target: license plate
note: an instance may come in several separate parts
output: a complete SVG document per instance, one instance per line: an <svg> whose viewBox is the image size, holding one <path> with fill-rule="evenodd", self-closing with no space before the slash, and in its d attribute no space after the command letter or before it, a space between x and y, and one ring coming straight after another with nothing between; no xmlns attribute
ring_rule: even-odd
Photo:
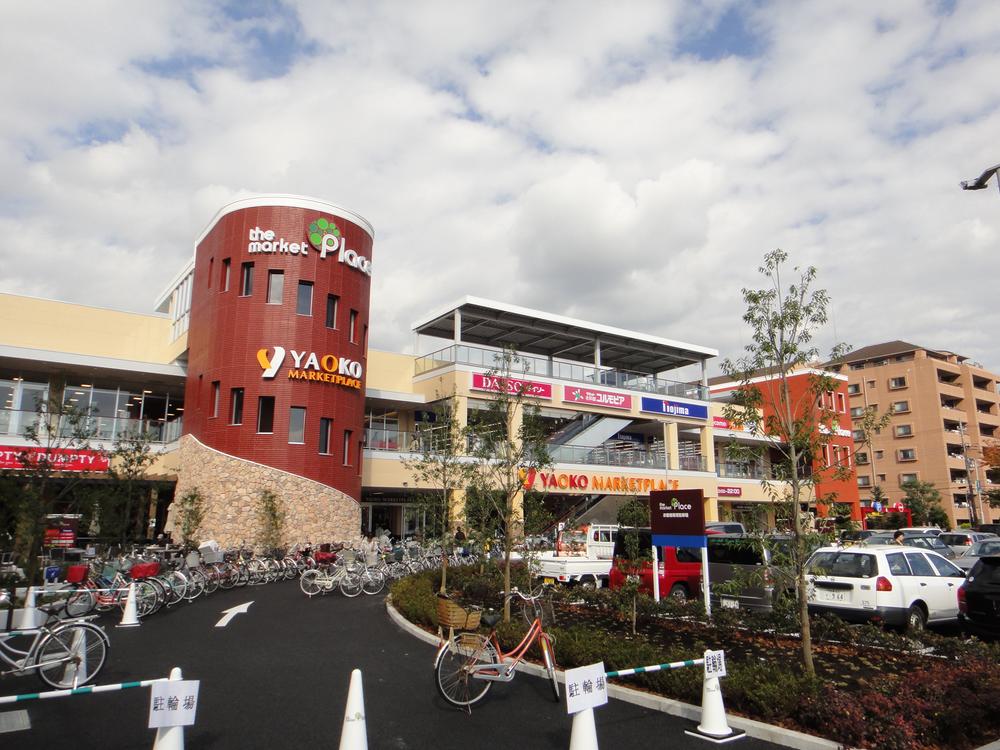
<svg viewBox="0 0 1000 750"><path fill-rule="evenodd" d="M543 583L546 584L553 584L555 583L555 579L551 577L543 577Z"/></svg>
<svg viewBox="0 0 1000 750"><path fill-rule="evenodd" d="M739 603L738 599L726 597L722 597L720 600L720 603L723 608L739 609Z"/></svg>
<svg viewBox="0 0 1000 750"><path fill-rule="evenodd" d="M847 593L842 591L838 591L820 590L819 597L821 600L833 602L847 602L848 598Z"/></svg>

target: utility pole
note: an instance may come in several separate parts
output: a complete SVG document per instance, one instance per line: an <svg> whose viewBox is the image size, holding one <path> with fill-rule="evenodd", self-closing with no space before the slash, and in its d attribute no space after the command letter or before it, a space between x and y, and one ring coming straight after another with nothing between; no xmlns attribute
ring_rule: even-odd
<svg viewBox="0 0 1000 750"><path fill-rule="evenodd" d="M981 503L978 476L975 460L968 455L968 444L966 440L965 426L963 422L959 421L959 431L961 439L963 458L967 474L967 478L971 491L969 496L970 522L974 528L978 523L978 519L977 502L981 509Z"/></svg>

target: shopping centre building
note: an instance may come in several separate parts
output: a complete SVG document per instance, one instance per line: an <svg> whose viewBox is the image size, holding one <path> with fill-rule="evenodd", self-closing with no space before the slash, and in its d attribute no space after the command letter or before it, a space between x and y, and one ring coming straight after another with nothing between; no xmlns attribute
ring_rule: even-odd
<svg viewBox="0 0 1000 750"><path fill-rule="evenodd" d="M420 495L428 490L406 465L435 419L435 404L454 393L460 421L473 427L499 383L491 375L505 346L519 352L517 377L547 428L551 467L525 474L525 489L537 491L560 513L665 488L702 489L708 519L749 517L770 504L759 481L768 473L767 460L751 465L723 461L725 444L759 440L722 420L722 405L710 398L707 370L715 349L469 296L431 311L414 323L415 354L385 352L368 348L371 276L376 266L373 227L359 215L324 201L286 196L262 196L225 205L195 241L194 255L145 315L7 294L0 298L0 468L18 470L17 454L28 445L24 427L39 421L36 405L51 399L87 412L94 434L89 450L67 451L63 469L100 480L116 436L138 428L150 433L159 457L149 472L148 534L171 529L171 501L196 488L207 504L201 535L227 545L256 538L260 494L271 490L284 506L286 541L346 539L382 526L400 537L420 531L424 520Z"/></svg>

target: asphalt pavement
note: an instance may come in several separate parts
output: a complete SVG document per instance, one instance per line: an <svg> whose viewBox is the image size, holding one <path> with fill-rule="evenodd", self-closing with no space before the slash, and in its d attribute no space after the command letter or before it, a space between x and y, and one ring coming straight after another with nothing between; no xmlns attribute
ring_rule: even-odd
<svg viewBox="0 0 1000 750"><path fill-rule="evenodd" d="M103 684L165 677L174 665L201 682L196 724L185 731L186 748L202 749L255 748L310 750L338 746L351 670L362 669L369 748L377 749L569 748L571 724L564 702L553 701L547 681L521 673L509 684L495 684L484 700L467 713L449 706L435 691L433 669L434 646L419 641L393 624L385 609L384 595L347 599L336 593L308 600L294 581L225 591L155 614L137 628L119 629L107 617L103 622L111 639L110 659L96 682ZM152 747L155 730L147 729L150 690L140 689L0 706L0 711L27 710L32 729L0 734L0 748L105 748L109 750ZM596 710L597 734L601 748L709 748L712 744L683 734L693 723L618 700ZM0 696L44 690L35 676L0 678ZM228 608L253 601L246 613L235 615L225 627L214 627ZM732 745L745 750L779 747L756 739L743 738Z"/></svg>

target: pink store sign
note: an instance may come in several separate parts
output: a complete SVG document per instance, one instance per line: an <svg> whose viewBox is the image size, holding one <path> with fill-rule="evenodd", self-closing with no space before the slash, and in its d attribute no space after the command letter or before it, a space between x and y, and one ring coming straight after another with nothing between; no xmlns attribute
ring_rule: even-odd
<svg viewBox="0 0 1000 750"><path fill-rule="evenodd" d="M718 497L742 497L742 487L720 486L718 488Z"/></svg>
<svg viewBox="0 0 1000 750"><path fill-rule="evenodd" d="M472 373L472 389L481 391L500 392L505 389L508 394L514 395L522 391L527 397L546 399L552 399L552 384L543 383L513 378L507 378Z"/></svg>
<svg viewBox="0 0 1000 750"><path fill-rule="evenodd" d="M569 403L603 407L630 410L632 406L632 396L606 391L579 387L563 386L563 401Z"/></svg>

